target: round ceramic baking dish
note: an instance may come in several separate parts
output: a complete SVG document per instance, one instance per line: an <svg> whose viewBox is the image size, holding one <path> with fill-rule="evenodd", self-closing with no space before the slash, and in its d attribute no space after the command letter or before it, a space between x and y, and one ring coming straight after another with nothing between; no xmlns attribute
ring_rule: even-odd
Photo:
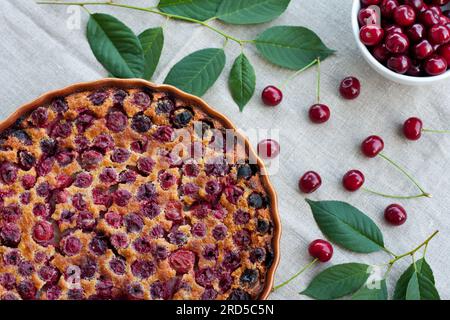
<svg viewBox="0 0 450 320"><path fill-rule="evenodd" d="M66 96L76 92L96 90L106 87L115 87L126 88L145 87L151 89L165 91L186 101L190 101L212 117L221 121L226 128L235 130L240 139L242 136L237 129L228 118L215 110L211 107L203 100L197 97L184 92L172 86L166 85L157 85L141 79L104 79L92 82L78 83L59 90L52 91L44 94L35 100L20 107L6 119L0 123L0 132L8 128L24 115L38 107L51 102L55 97ZM255 151L247 139L243 137L250 157L257 159L257 163L261 170L263 183L269 195L271 203L270 203L272 219L274 224L272 245L273 247L274 261L268 271L264 288L260 294L259 299L263 300L267 299L273 287L274 275L280 259L280 252L279 248L281 233L281 224L277 206L277 196L273 187L269 180L266 169L261 159L256 155Z"/></svg>

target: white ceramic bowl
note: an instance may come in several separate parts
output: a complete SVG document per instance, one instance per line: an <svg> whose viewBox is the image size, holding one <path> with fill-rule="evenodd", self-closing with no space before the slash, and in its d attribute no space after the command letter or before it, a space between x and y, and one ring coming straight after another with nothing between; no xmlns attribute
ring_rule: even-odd
<svg viewBox="0 0 450 320"><path fill-rule="evenodd" d="M426 85L434 83L450 77L450 70L448 70L443 74L437 76L427 77L415 77L399 74L392 71L382 64L375 59L365 45L360 41L359 37L360 29L357 16L361 6L360 0L353 0L352 15L352 27L355 39L358 47L362 54L364 58L373 69L378 73L384 77L390 80L401 84L413 86Z"/></svg>

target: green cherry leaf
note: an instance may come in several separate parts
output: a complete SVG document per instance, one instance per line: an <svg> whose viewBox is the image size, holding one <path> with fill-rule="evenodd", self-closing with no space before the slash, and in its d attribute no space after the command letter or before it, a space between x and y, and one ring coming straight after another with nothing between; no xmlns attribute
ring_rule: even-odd
<svg viewBox="0 0 450 320"><path fill-rule="evenodd" d="M366 253L376 252L384 248L383 236L380 230L372 220L358 209L347 203L338 201L314 201L306 199L311 208L314 218L320 229L329 240L353 252Z"/></svg>
<svg viewBox="0 0 450 320"><path fill-rule="evenodd" d="M202 21L204 21L214 17L221 2L221 0L160 0L158 7L161 11L167 13L190 18Z"/></svg>
<svg viewBox="0 0 450 320"><path fill-rule="evenodd" d="M416 271L414 271L409 281L407 286L405 300L441 300L435 286L427 277L420 273Z"/></svg>
<svg viewBox="0 0 450 320"><path fill-rule="evenodd" d="M298 70L305 67L319 57L322 61L334 53L334 50L327 48L319 37L312 31L306 28L298 26L275 26L266 30L257 37L255 41L256 47L262 56L273 64L289 69Z"/></svg>
<svg viewBox="0 0 450 320"><path fill-rule="evenodd" d="M239 107L242 112L245 106L254 94L255 88L256 78L254 69L250 62L244 54L245 53L241 53L235 60L230 73L229 82L229 87L233 98Z"/></svg>
<svg viewBox="0 0 450 320"><path fill-rule="evenodd" d="M197 96L202 96L215 82L223 70L225 63L225 54L223 49L212 48L196 51L185 57L172 67L164 82L164 83L175 86L182 90Z"/></svg>
<svg viewBox="0 0 450 320"><path fill-rule="evenodd" d="M423 257L422 259L416 261L416 267L414 267L414 264L411 264L400 277L396 284L394 292L394 300L406 300L406 294L407 288L411 278L416 271L421 274L429 280L434 284L435 282L433 272L430 266Z"/></svg>
<svg viewBox="0 0 450 320"><path fill-rule="evenodd" d="M326 300L338 298L352 294L364 285L370 275L369 269L369 265L357 263L347 263L345 264L335 265L323 271L316 276L305 290L300 293L315 299Z"/></svg>
<svg viewBox="0 0 450 320"><path fill-rule="evenodd" d="M145 62L143 76L144 79L151 80L151 79L158 64L161 54L164 42L163 28L159 27L148 29L142 32L138 37L143 48Z"/></svg>
<svg viewBox="0 0 450 320"><path fill-rule="evenodd" d="M362 286L358 291L353 294L352 299L353 300L388 300L388 295L386 281L385 279L382 280L372 284L374 286L372 286L367 283Z"/></svg>
<svg viewBox="0 0 450 320"><path fill-rule="evenodd" d="M278 17L285 11L291 0L222 0L217 12L217 17L225 23L243 25L248 24L256 24L270 21Z"/></svg>
<svg viewBox="0 0 450 320"><path fill-rule="evenodd" d="M91 15L87 27L87 38L92 51L99 62L112 74L120 78L138 78L142 77L144 69L144 58L143 49L139 40L129 27L111 15L95 13Z"/></svg>

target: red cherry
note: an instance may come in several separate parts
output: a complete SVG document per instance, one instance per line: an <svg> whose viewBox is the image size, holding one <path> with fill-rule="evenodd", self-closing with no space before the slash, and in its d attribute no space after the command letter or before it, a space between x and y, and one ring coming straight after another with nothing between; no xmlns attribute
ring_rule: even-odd
<svg viewBox="0 0 450 320"><path fill-rule="evenodd" d="M365 25L378 24L379 19L378 18L376 11L372 8L363 8L365 9L361 9L358 14L358 20L361 26Z"/></svg>
<svg viewBox="0 0 450 320"><path fill-rule="evenodd" d="M424 6L425 5L423 0L405 0L404 3L406 5L408 5L413 8L416 13L420 13L423 10Z"/></svg>
<svg viewBox="0 0 450 320"><path fill-rule="evenodd" d="M343 98L350 100L355 99L359 96L361 87L360 81L355 77L347 77L342 80L339 89L340 93Z"/></svg>
<svg viewBox="0 0 450 320"><path fill-rule="evenodd" d="M315 191L321 186L322 182L321 178L319 174L313 171L308 171L300 178L299 183L299 189L304 193L311 193Z"/></svg>
<svg viewBox="0 0 450 320"><path fill-rule="evenodd" d="M384 35L384 31L380 26L376 25L364 25L360 30L360 39L362 43L368 46L372 46L376 45L382 41Z"/></svg>
<svg viewBox="0 0 450 320"><path fill-rule="evenodd" d="M431 27L428 32L428 37L429 41L433 44L441 45L446 43L450 41L450 31L446 26L442 25L436 25L432 27Z"/></svg>
<svg viewBox="0 0 450 320"><path fill-rule="evenodd" d="M401 56L394 56L388 59L387 63L387 67L392 70L400 74L404 74L405 73L409 70L411 63L411 61L409 57L404 55L399 55Z"/></svg>
<svg viewBox="0 0 450 320"><path fill-rule="evenodd" d="M450 44L448 44L441 46L438 50L438 54L441 56L447 61L447 65L450 65Z"/></svg>
<svg viewBox="0 0 450 320"><path fill-rule="evenodd" d="M394 9L393 14L394 21L400 26L404 27L413 25L414 23L416 18L416 14L414 10L411 6L407 5L401 5Z"/></svg>
<svg viewBox="0 0 450 320"><path fill-rule="evenodd" d="M385 27L384 31L385 29L385 34L388 35L392 33L403 33L403 29L400 27L396 25L391 25L387 27Z"/></svg>
<svg viewBox="0 0 450 320"><path fill-rule="evenodd" d="M424 25L427 27L431 27L434 25L439 24L440 20L439 17L440 16L433 11L433 10L428 9L419 14L419 21Z"/></svg>
<svg viewBox="0 0 450 320"><path fill-rule="evenodd" d="M333 254L333 248L331 244L327 241L325 240L318 239L311 242L308 249L310 255L315 258L322 262L326 262L330 260L332 258Z"/></svg>
<svg viewBox="0 0 450 320"><path fill-rule="evenodd" d="M407 119L404 124L403 127L403 132L406 138L414 141L420 139L420 138L422 134L423 123L421 119L414 117L410 117L412 118Z"/></svg>
<svg viewBox="0 0 450 320"><path fill-rule="evenodd" d="M265 104L269 106L276 106L281 103L282 99L283 99L283 95L281 90L274 86L268 86L263 90L262 95L262 99L264 103Z"/></svg>
<svg viewBox="0 0 450 320"><path fill-rule="evenodd" d="M383 63L387 61L387 60L390 56L390 52L386 49L386 45L384 44L380 44L373 49L372 53L375 58L380 62Z"/></svg>
<svg viewBox="0 0 450 320"><path fill-rule="evenodd" d="M407 36L405 34L401 33L389 33L385 39L386 49L392 53L397 54L403 53L408 50L409 46L409 40Z"/></svg>
<svg viewBox="0 0 450 320"><path fill-rule="evenodd" d="M413 51L416 58L421 60L429 57L433 54L434 50L433 47L428 40L422 40L421 42L417 44L413 47Z"/></svg>
<svg viewBox="0 0 450 320"><path fill-rule="evenodd" d="M264 139L258 143L257 149L260 157L266 159L272 159L278 156L280 152L280 146L278 142L272 139Z"/></svg>
<svg viewBox="0 0 450 320"><path fill-rule="evenodd" d="M425 27L421 24L417 23L413 25L407 30L407 35L411 41L416 43L422 40L425 36Z"/></svg>
<svg viewBox="0 0 450 320"><path fill-rule="evenodd" d="M439 5L430 5L428 8L437 14L438 16L442 14L442 10Z"/></svg>
<svg viewBox="0 0 450 320"><path fill-rule="evenodd" d="M311 121L318 124L323 123L329 120L330 116L330 110L328 106L324 104L315 104L309 108L309 116Z"/></svg>
<svg viewBox="0 0 450 320"><path fill-rule="evenodd" d="M429 75L434 76L442 74L446 71L448 66L447 63L446 59L438 55L435 55L425 61L424 68L425 72Z"/></svg>
<svg viewBox="0 0 450 320"><path fill-rule="evenodd" d="M422 66L420 62L416 60L412 60L411 63L410 67L406 73L408 75L418 77L423 75L423 71Z"/></svg>
<svg viewBox="0 0 450 320"><path fill-rule="evenodd" d="M378 155L384 148L384 143L381 137L373 135L374 136L370 136L363 141L361 147L363 154L370 158L372 158Z"/></svg>
<svg viewBox="0 0 450 320"><path fill-rule="evenodd" d="M395 9L399 6L399 4L397 0L383 0L380 7L382 16L387 18L391 18Z"/></svg>
<svg viewBox="0 0 450 320"><path fill-rule="evenodd" d="M391 204L385 209L384 216L386 221L393 225L398 226L399 226L405 223L407 219L407 214L405 210L401 205L397 204Z"/></svg>
<svg viewBox="0 0 450 320"><path fill-rule="evenodd" d="M361 188L364 183L365 179L363 174L361 171L357 170L349 170L344 176L342 181L345 189L352 192L356 191Z"/></svg>

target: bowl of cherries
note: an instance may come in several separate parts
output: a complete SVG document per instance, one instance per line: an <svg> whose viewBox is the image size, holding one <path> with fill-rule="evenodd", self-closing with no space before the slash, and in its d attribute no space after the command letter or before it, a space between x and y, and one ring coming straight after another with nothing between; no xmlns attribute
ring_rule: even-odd
<svg viewBox="0 0 450 320"><path fill-rule="evenodd" d="M379 73L390 80L407 85L418 85L429 84L450 77L450 0L354 0L352 12L352 26L358 46L367 62Z"/></svg>

